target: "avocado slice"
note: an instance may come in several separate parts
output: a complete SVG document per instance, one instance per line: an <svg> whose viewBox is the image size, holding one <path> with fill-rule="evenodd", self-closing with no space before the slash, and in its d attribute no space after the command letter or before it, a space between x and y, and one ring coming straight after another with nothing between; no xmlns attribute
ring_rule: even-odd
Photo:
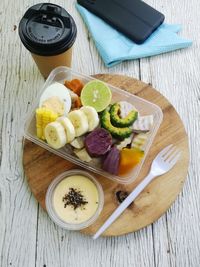
<svg viewBox="0 0 200 267"><path fill-rule="evenodd" d="M135 120L137 120L138 116L138 112L135 110L130 111L128 115L124 118L120 118L119 113L120 115L120 105L117 103L116 103L111 106L110 111L111 121L114 126L119 127L127 127L132 125Z"/></svg>
<svg viewBox="0 0 200 267"><path fill-rule="evenodd" d="M111 116L108 110L104 110L101 115L101 126L110 132L113 137L118 139L122 140L128 137L132 134L132 129L128 127L124 127L122 128L113 126L111 122Z"/></svg>

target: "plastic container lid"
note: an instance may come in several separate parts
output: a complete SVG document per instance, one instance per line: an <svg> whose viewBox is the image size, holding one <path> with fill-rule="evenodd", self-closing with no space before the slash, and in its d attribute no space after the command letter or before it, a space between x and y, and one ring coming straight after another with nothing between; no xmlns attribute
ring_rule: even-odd
<svg viewBox="0 0 200 267"><path fill-rule="evenodd" d="M73 44L75 40L77 32L77 28L75 23L73 19L69 13L63 8L57 5L49 3L43 3L32 6L28 9L22 18L19 25L19 35L22 42L27 49L32 53L39 55L46 56L50 56L60 54L64 52L70 48Z"/></svg>

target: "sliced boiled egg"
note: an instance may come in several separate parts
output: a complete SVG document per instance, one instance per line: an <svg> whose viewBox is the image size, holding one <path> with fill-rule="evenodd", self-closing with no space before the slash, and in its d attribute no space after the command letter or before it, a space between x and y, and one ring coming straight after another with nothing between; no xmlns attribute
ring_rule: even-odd
<svg viewBox="0 0 200 267"><path fill-rule="evenodd" d="M45 89L40 98L40 101L39 106L42 107L47 107L58 114L59 114L59 116L67 115L71 108L71 97L68 90L67 89L63 84L56 82L52 84Z"/></svg>

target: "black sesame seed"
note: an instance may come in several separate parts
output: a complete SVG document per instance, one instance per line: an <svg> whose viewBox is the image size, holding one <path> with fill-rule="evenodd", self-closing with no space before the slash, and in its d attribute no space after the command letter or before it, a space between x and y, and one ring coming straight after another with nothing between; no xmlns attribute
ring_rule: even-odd
<svg viewBox="0 0 200 267"><path fill-rule="evenodd" d="M80 190L75 189L73 188L69 188L69 192L66 194L65 195L62 199L62 200L64 203L64 208L66 208L68 206L72 206L75 211L78 207L81 207L87 204L88 203L85 199Z"/></svg>

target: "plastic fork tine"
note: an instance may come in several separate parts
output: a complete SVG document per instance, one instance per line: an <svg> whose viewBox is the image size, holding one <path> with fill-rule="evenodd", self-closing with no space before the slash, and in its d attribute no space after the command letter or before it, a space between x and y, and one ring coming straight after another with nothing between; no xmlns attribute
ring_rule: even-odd
<svg viewBox="0 0 200 267"><path fill-rule="evenodd" d="M173 149L173 150L169 156L167 157L166 161L171 162L171 161L179 152L179 150L174 147L176 149Z"/></svg>
<svg viewBox="0 0 200 267"><path fill-rule="evenodd" d="M173 145L174 144L170 144L170 145L163 149L158 155L159 156L164 157L169 150L170 150Z"/></svg>
<svg viewBox="0 0 200 267"><path fill-rule="evenodd" d="M175 153L177 154L170 160L170 163L172 167L176 164L179 159L181 155L181 152L176 151L179 153Z"/></svg>
<svg viewBox="0 0 200 267"><path fill-rule="evenodd" d="M167 153L163 156L163 160L167 161L177 150L175 146L174 146L170 148Z"/></svg>

